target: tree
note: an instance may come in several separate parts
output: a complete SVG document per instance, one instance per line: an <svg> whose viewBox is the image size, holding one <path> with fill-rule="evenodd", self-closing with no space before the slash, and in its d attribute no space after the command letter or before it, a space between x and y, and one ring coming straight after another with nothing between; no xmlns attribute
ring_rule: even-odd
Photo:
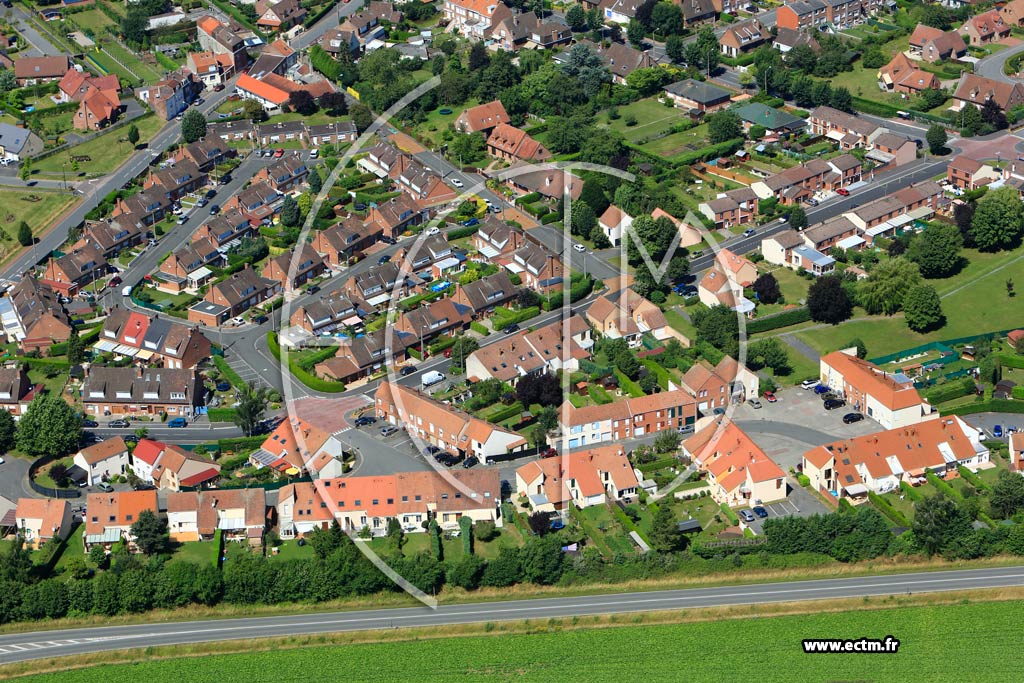
<svg viewBox="0 0 1024 683"><path fill-rule="evenodd" d="M926 133L926 140L931 154L935 155L939 155L948 153L946 146L948 140L948 136L944 126L936 123L930 126Z"/></svg>
<svg viewBox="0 0 1024 683"><path fill-rule="evenodd" d="M570 221L571 234L582 236L588 236L598 222L593 210L588 204L582 201L577 201L572 203L570 215L571 223Z"/></svg>
<svg viewBox="0 0 1024 683"><path fill-rule="evenodd" d="M971 235L977 248L983 251L997 251L1013 247L1019 241L1024 229L1024 204L1021 203L1016 189L1011 187L1003 187L987 193L978 203L971 222Z"/></svg>
<svg viewBox="0 0 1024 683"><path fill-rule="evenodd" d="M319 106L328 114L335 117L342 116L348 113L348 107L346 95L342 92L335 91L322 94L319 98Z"/></svg>
<svg viewBox="0 0 1024 683"><path fill-rule="evenodd" d="M457 135L449 144L448 157L462 164L471 163L481 159L485 156L486 140L481 132L475 132L473 133Z"/></svg>
<svg viewBox="0 0 1024 683"><path fill-rule="evenodd" d="M697 329L699 340L706 341L716 348L731 356L735 357L738 350L738 324L736 312L722 305L718 305L708 309L696 310L692 315L692 321Z"/></svg>
<svg viewBox="0 0 1024 683"><path fill-rule="evenodd" d="M555 431L558 427L559 421L557 410L551 406L546 406L535 416L536 424L542 428L548 433Z"/></svg>
<svg viewBox="0 0 1024 683"><path fill-rule="evenodd" d="M766 127L760 124L753 124L748 131L748 138L753 141L759 140L765 137L767 133ZM745 75L749 77L749 73L744 72Z"/></svg>
<svg viewBox="0 0 1024 683"><path fill-rule="evenodd" d="M140 139L140 134L138 128L133 122L129 127L126 136L131 145L136 146Z"/></svg>
<svg viewBox="0 0 1024 683"><path fill-rule="evenodd" d="M704 26L698 33L696 39L687 44L685 51L685 62L690 67L706 74L714 71L718 64L721 53L718 37L710 26Z"/></svg>
<svg viewBox="0 0 1024 683"><path fill-rule="evenodd" d="M482 41L476 41L471 47L468 62L469 71L475 71L486 68L490 62L487 50Z"/></svg>
<svg viewBox="0 0 1024 683"><path fill-rule="evenodd" d="M257 100L249 100L247 99L242 102L241 106L244 113L244 116L254 123L258 123L267 120L268 116L262 105Z"/></svg>
<svg viewBox="0 0 1024 683"><path fill-rule="evenodd" d="M871 46L866 48L862 55L862 66L868 69L877 69L885 65L889 60L882 51L879 46Z"/></svg>
<svg viewBox="0 0 1024 683"><path fill-rule="evenodd" d="M295 199L290 195L286 195L283 201L280 216L281 224L287 227L297 227L301 222L301 213L298 205Z"/></svg>
<svg viewBox="0 0 1024 683"><path fill-rule="evenodd" d="M524 406L535 405L558 407L562 401L562 393L560 383L556 376L547 373L531 374L521 377L516 386L516 397Z"/></svg>
<svg viewBox="0 0 1024 683"><path fill-rule="evenodd" d="M945 278L955 273L959 268L963 259L960 254L963 244L962 235L956 226L943 223L933 223L923 232L912 238L906 254L907 258L918 265L922 276L928 279Z"/></svg>
<svg viewBox="0 0 1024 683"><path fill-rule="evenodd" d="M479 587L486 565L485 560L477 555L465 555L453 564L449 564L446 576L447 583L466 590L474 590Z"/></svg>
<svg viewBox="0 0 1024 683"><path fill-rule="evenodd" d="M675 4L664 2L659 2L653 6L651 17L651 28L654 32L665 36L669 36L682 33L685 29L683 16L680 6Z"/></svg>
<svg viewBox="0 0 1024 683"><path fill-rule="evenodd" d="M891 315L902 309L905 297L910 290L923 282L917 264L900 257L881 263L872 270L868 278L858 285L858 302L868 313Z"/></svg>
<svg viewBox="0 0 1024 683"><path fill-rule="evenodd" d="M1015 291L1014 282L1012 278L1008 278L1005 282L1005 287L1008 297L1011 298L1015 297Z"/></svg>
<svg viewBox="0 0 1024 683"><path fill-rule="evenodd" d="M21 164L19 171L19 178L23 181L27 182L31 174L31 159L25 159Z"/></svg>
<svg viewBox="0 0 1024 683"><path fill-rule="evenodd" d="M311 194L317 194L321 191L323 183L318 167L314 167L308 170L309 172L307 180Z"/></svg>
<svg viewBox="0 0 1024 683"><path fill-rule="evenodd" d="M43 394L33 399L27 410L18 423L15 441L19 450L31 456L36 457L44 455L61 456L77 450L81 437L82 426L80 418L72 407L58 394Z"/></svg>
<svg viewBox="0 0 1024 683"><path fill-rule="evenodd" d="M628 75L626 79L628 86L638 91L641 96L645 97L653 95L661 90L663 86L672 78L667 70L659 67L639 68Z"/></svg>
<svg viewBox="0 0 1024 683"><path fill-rule="evenodd" d="M808 224L807 216L805 210L799 205L795 205L789 210L788 222L792 228L799 231L805 229Z"/></svg>
<svg viewBox="0 0 1024 683"><path fill-rule="evenodd" d="M680 446L681 437L677 431L670 429L660 431L653 443L654 450L659 453L672 453Z"/></svg>
<svg viewBox="0 0 1024 683"><path fill-rule="evenodd" d="M240 390L240 396L235 407L235 413L232 421L243 430L247 436L252 436L262 420L269 403L269 390L265 387L257 387L254 382L250 382Z"/></svg>
<svg viewBox="0 0 1024 683"><path fill-rule="evenodd" d="M304 90L296 90L289 95L288 106L295 112L305 116L310 116L318 111L318 107L316 101L308 91Z"/></svg>
<svg viewBox="0 0 1024 683"><path fill-rule="evenodd" d="M981 117L984 122L994 130L1002 130L1008 127L1008 121L1005 113L997 102L991 98L987 98L980 111Z"/></svg>
<svg viewBox="0 0 1024 683"><path fill-rule="evenodd" d="M827 275L818 278L810 287L808 291L807 304L812 320L835 325L849 318L852 312L852 304L839 276L835 275Z"/></svg>
<svg viewBox="0 0 1024 683"><path fill-rule="evenodd" d="M133 522L130 529L136 545L146 555L152 555L159 554L167 550L170 540L168 534L167 524L151 510L146 509L140 512L137 519Z"/></svg>
<svg viewBox="0 0 1024 683"><path fill-rule="evenodd" d="M542 538L531 540L520 552L523 579L539 584L550 585L555 584L561 578L564 568L564 556L562 552L562 542L557 535L549 535ZM544 515L546 521L548 516Z"/></svg>
<svg viewBox="0 0 1024 683"><path fill-rule="evenodd" d="M374 115L371 109L364 104L358 103L351 107L350 111L352 120L361 134L372 125L374 120Z"/></svg>
<svg viewBox="0 0 1024 683"><path fill-rule="evenodd" d="M686 57L686 44L683 37L679 35L672 35L667 38L665 45L666 54L672 62L677 64L685 62Z"/></svg>
<svg viewBox="0 0 1024 683"><path fill-rule="evenodd" d="M683 533L679 531L675 515L669 506L663 504L658 507L651 522L651 529L648 536L652 549L661 553L673 552L683 549L686 544L686 539Z"/></svg>
<svg viewBox="0 0 1024 683"><path fill-rule="evenodd" d="M1010 518L1024 507L1024 477L1006 470L1001 470L989 496L989 500L993 514L1001 518Z"/></svg>
<svg viewBox="0 0 1024 683"><path fill-rule="evenodd" d="M924 332L941 327L945 320L942 310L941 301L933 286L927 285L918 285L909 290L906 295L903 305L905 317L908 327L917 332Z"/></svg>
<svg viewBox="0 0 1024 683"><path fill-rule="evenodd" d="M843 348L856 348L856 357L862 359L867 358L868 350L864 342L859 338L855 338L846 343Z"/></svg>
<svg viewBox="0 0 1024 683"><path fill-rule="evenodd" d="M545 536L551 529L550 519L547 513L541 512L533 512L527 519L528 525L532 532L539 536Z"/></svg>
<svg viewBox="0 0 1024 683"><path fill-rule="evenodd" d="M0 452L8 452L15 444L16 429L17 425L15 421L8 411L0 411Z"/></svg>
<svg viewBox="0 0 1024 683"><path fill-rule="evenodd" d="M968 515L953 501L940 492L934 496L930 496L915 504L915 509L912 530L916 542L929 556L945 549L954 541L968 534L971 529L971 521Z"/></svg>
<svg viewBox="0 0 1024 683"><path fill-rule="evenodd" d="M752 369L758 369L762 367L769 367L777 375L786 375L792 372L792 367L785 344L775 337L769 337L758 341L751 344L748 350L748 363Z"/></svg>
<svg viewBox="0 0 1024 683"><path fill-rule="evenodd" d="M84 343L78 333L77 328L72 327L67 344L67 354L68 362L72 364L78 364L82 362L84 358Z"/></svg>
<svg viewBox="0 0 1024 683"><path fill-rule="evenodd" d="M189 109L184 115L181 124L181 132L183 140L187 143L195 142L205 137L207 129L206 119L202 112L197 109Z"/></svg>
<svg viewBox="0 0 1024 683"><path fill-rule="evenodd" d="M51 466L48 473L51 480L55 483L58 488L62 488L68 485L68 467L61 462L57 462Z"/></svg>
<svg viewBox="0 0 1024 683"><path fill-rule="evenodd" d="M31 246L34 242L34 238L30 227L25 221L21 221L18 226L17 239L22 246Z"/></svg>
<svg viewBox="0 0 1024 683"><path fill-rule="evenodd" d="M742 136L742 125L738 116L730 111L726 110L713 114L707 118L709 140L713 144L720 144L738 138Z"/></svg>
<svg viewBox="0 0 1024 683"><path fill-rule="evenodd" d="M757 294L757 298L760 303L771 304L778 302L782 295L779 285L773 274L766 273L759 276L752 286L753 291Z"/></svg>
<svg viewBox="0 0 1024 683"><path fill-rule="evenodd" d="M981 113L977 107L969 106L961 107L961 131L963 135L968 136L974 135L981 131L984 125L984 121Z"/></svg>
<svg viewBox="0 0 1024 683"><path fill-rule="evenodd" d="M844 87L838 87L833 90L830 99L830 103L832 107L840 111L849 112L853 112L852 97L848 89Z"/></svg>
<svg viewBox="0 0 1024 683"><path fill-rule="evenodd" d="M450 357L451 361L449 367L452 374L461 374L465 366L465 361L467 357L479 348L479 344L475 338L464 336L460 336L450 348Z"/></svg>
<svg viewBox="0 0 1024 683"><path fill-rule="evenodd" d="M132 8L125 17L121 19L120 25L121 33L126 41L134 45L141 46L146 40L149 21L148 14L144 11L136 8Z"/></svg>
<svg viewBox="0 0 1024 683"><path fill-rule="evenodd" d="M974 247L972 228L973 217L975 212L976 206L975 202L962 202L954 205L954 210L953 214L954 220L960 232L965 247Z"/></svg>
<svg viewBox="0 0 1024 683"><path fill-rule="evenodd" d="M638 21L632 18L627 25L627 37L630 43L636 48L641 49L647 32L643 25Z"/></svg>
<svg viewBox="0 0 1024 683"><path fill-rule="evenodd" d="M579 32L586 28L586 12L581 4L576 3L566 12L565 19L568 26L575 32Z"/></svg>

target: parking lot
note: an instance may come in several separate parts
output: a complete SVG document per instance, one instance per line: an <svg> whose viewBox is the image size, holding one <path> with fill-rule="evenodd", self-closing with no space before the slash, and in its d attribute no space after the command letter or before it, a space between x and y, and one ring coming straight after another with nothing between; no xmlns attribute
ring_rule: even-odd
<svg viewBox="0 0 1024 683"><path fill-rule="evenodd" d="M849 405L830 410L825 410L822 399L811 390L805 390L798 387L778 392L776 403L770 403L760 398L762 408L756 410L748 403L738 406L733 418L736 422L759 421L783 423L792 429L783 432L812 445L818 445L836 440L869 434L881 430L881 426L866 416L862 421L851 424L844 424L843 416L855 410Z"/></svg>
<svg viewBox="0 0 1024 683"><path fill-rule="evenodd" d="M832 511L810 493L798 485L795 481L787 480L789 487L787 499L780 501L762 504L769 516L765 518L755 517L755 521L744 523L758 535L763 535L763 523L768 519L786 516L800 516L805 517L815 514L826 514Z"/></svg>

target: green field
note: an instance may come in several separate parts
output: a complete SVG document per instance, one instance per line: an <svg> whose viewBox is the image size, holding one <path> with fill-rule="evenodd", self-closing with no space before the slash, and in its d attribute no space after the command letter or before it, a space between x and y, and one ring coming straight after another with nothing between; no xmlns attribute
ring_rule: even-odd
<svg viewBox="0 0 1024 683"><path fill-rule="evenodd" d="M114 22L100 9L90 9L70 15L73 21L84 30L90 30L97 34L104 28L109 26L113 26Z"/></svg>
<svg viewBox="0 0 1024 683"><path fill-rule="evenodd" d="M619 108L619 118L613 120L608 118L606 111L597 119L601 123L606 123L609 128L623 135L627 141L634 142L640 138L652 136L680 122L684 118L679 110L665 105L658 101L656 97L651 97L630 104L626 107ZM632 126L627 125L626 120L630 115L636 119L636 124Z"/></svg>
<svg viewBox="0 0 1024 683"><path fill-rule="evenodd" d="M0 258L11 249L19 247L14 239L18 224L23 220L28 223L34 234L38 234L54 219L75 202L76 198L69 194L38 189L20 190L6 189L0 191L0 222L3 232L0 236Z"/></svg>
<svg viewBox="0 0 1024 683"><path fill-rule="evenodd" d="M1005 644L1005 635L1015 631L1024 602L1006 602L914 607L664 625L631 624L628 628L563 629L536 624L546 632L521 634L496 633L492 636L468 636L291 649L203 657L201 663L193 659L150 660L130 665L112 665L25 677L26 682L99 683L121 680L248 682L252 680L306 681L314 671L344 671L346 681L605 681L619 681L641 672L646 681L691 681L756 680L762 682L862 681L911 682L1018 681L1021 656ZM883 639L891 635L900 641L898 654L804 654L801 641L806 638Z"/></svg>
<svg viewBox="0 0 1024 683"><path fill-rule="evenodd" d="M89 156L92 160L79 163L79 173L85 176L95 176L110 173L128 158L132 151L131 146L126 139L122 142L128 132L126 126L90 139L63 152L52 155L33 164L32 171L61 176L62 170L66 170L69 181L74 177L70 161L70 156ZM138 118L134 122L140 132L140 144L148 141L167 123L152 114ZM61 166L67 161L66 168Z"/></svg>
<svg viewBox="0 0 1024 683"><path fill-rule="evenodd" d="M110 41L103 44L103 49L111 56L117 60L144 82L151 83L159 81L163 72L143 62L140 58L117 43ZM116 71L127 75L123 67L114 63ZM106 67L108 62L114 62L103 55L105 59L104 63Z"/></svg>

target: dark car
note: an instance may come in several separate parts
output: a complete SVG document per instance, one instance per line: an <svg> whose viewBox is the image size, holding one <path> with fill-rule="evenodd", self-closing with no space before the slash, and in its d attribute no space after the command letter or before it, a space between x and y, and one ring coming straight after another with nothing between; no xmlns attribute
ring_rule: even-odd
<svg viewBox="0 0 1024 683"><path fill-rule="evenodd" d="M269 320L268 316L264 315L259 315L251 320L256 324L261 324L265 323Z"/></svg>
<svg viewBox="0 0 1024 683"><path fill-rule="evenodd" d="M519 331L519 325L515 323L511 323L504 328L503 331L504 334L509 335Z"/></svg>
<svg viewBox="0 0 1024 683"><path fill-rule="evenodd" d="M219 381L216 385L216 390L223 392L231 390L231 384L226 381Z"/></svg>
<svg viewBox="0 0 1024 683"><path fill-rule="evenodd" d="M216 189L209 189L205 194L206 199L211 199L215 197L217 193Z"/></svg>
<svg viewBox="0 0 1024 683"><path fill-rule="evenodd" d="M479 224L479 220L474 217L462 222L462 225L466 227L471 227Z"/></svg>
<svg viewBox="0 0 1024 683"><path fill-rule="evenodd" d="M471 456L467 458L462 464L463 468L471 468L480 463L476 456Z"/></svg>
<svg viewBox="0 0 1024 683"><path fill-rule="evenodd" d="M317 285L312 285L306 289L306 294L314 294L320 291L320 287Z"/></svg>
<svg viewBox="0 0 1024 683"><path fill-rule="evenodd" d="M122 280L119 276L115 275L115 276L111 278L109 284L112 286L117 286L121 284Z"/></svg>
<svg viewBox="0 0 1024 683"><path fill-rule="evenodd" d="M403 366L400 371L400 376L407 376L416 372L416 369L412 366Z"/></svg>
<svg viewBox="0 0 1024 683"><path fill-rule="evenodd" d="M819 384L814 387L814 393L820 395L825 394L829 392L830 388L825 385Z"/></svg>
<svg viewBox="0 0 1024 683"><path fill-rule="evenodd" d="M95 428L99 426L98 422L94 420L88 419L82 419L82 426L85 428Z"/></svg>
<svg viewBox="0 0 1024 683"><path fill-rule="evenodd" d="M767 510L762 506L756 506L752 508L754 513L760 518L767 518L768 514Z"/></svg>
<svg viewBox="0 0 1024 683"><path fill-rule="evenodd" d="M156 486L149 484L139 482L132 488L136 491L147 491L156 490Z"/></svg>
<svg viewBox="0 0 1024 683"><path fill-rule="evenodd" d="M397 244L397 240L393 237L387 236L382 236L378 239L382 242L391 245Z"/></svg>
<svg viewBox="0 0 1024 683"><path fill-rule="evenodd" d="M833 410L845 406L846 404L845 400L839 399L829 399L824 402L824 408L827 410Z"/></svg>
<svg viewBox="0 0 1024 683"><path fill-rule="evenodd" d="M221 185L226 185L232 181L232 177L230 173L226 173L220 178L219 183Z"/></svg>
<svg viewBox="0 0 1024 683"><path fill-rule="evenodd" d="M214 204L210 206L209 212L210 216L218 214L220 210L220 208L218 204Z"/></svg>
<svg viewBox="0 0 1024 683"><path fill-rule="evenodd" d="M167 424L168 428L183 428L187 427L188 423L186 419L181 417L180 417L169 420Z"/></svg>
<svg viewBox="0 0 1024 683"><path fill-rule="evenodd" d="M377 418L373 416L361 416L354 421L355 426L359 427L371 425L376 423Z"/></svg>
<svg viewBox="0 0 1024 683"><path fill-rule="evenodd" d="M858 422L864 419L863 413L856 412L852 412L843 416L843 422L846 424L850 424Z"/></svg>
<svg viewBox="0 0 1024 683"><path fill-rule="evenodd" d="M122 419L117 419L108 423L107 427L114 428L126 428L130 427L130 423L126 420Z"/></svg>
<svg viewBox="0 0 1024 683"><path fill-rule="evenodd" d="M442 449L434 445L428 445L424 451L426 455L430 456L434 456L439 454L443 452Z"/></svg>
<svg viewBox="0 0 1024 683"><path fill-rule="evenodd" d="M390 261L391 259L392 258L388 255L382 255L378 260L378 265L382 265Z"/></svg>
<svg viewBox="0 0 1024 683"><path fill-rule="evenodd" d="M555 457L559 454L556 449L551 447L544 448L539 454L541 458L546 458Z"/></svg>

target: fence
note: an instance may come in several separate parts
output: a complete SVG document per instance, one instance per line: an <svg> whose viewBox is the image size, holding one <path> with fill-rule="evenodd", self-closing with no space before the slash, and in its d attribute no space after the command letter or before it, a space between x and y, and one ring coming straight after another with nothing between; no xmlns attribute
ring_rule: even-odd
<svg viewBox="0 0 1024 683"><path fill-rule="evenodd" d="M952 346L963 344L968 344L984 338L993 337L1002 337L1007 335L1011 330L1000 330L971 336L932 342L891 354L871 359L868 361L877 365L883 365L917 353L920 353L938 349L944 349L952 352Z"/></svg>
<svg viewBox="0 0 1024 683"><path fill-rule="evenodd" d="M42 486L35 481L36 472L44 466L59 458L51 455L47 455L39 458L30 465L28 473L29 485L36 492L44 496L52 498L65 499L80 498L82 494L78 489L56 489Z"/></svg>
<svg viewBox="0 0 1024 683"><path fill-rule="evenodd" d="M46 150L37 155L31 157L31 161L35 162L49 157L60 152L82 144L102 135L107 135L123 127L153 114L144 109L141 114L134 116L128 116L91 135L85 136L78 142L71 144L66 142L61 145Z"/></svg>

